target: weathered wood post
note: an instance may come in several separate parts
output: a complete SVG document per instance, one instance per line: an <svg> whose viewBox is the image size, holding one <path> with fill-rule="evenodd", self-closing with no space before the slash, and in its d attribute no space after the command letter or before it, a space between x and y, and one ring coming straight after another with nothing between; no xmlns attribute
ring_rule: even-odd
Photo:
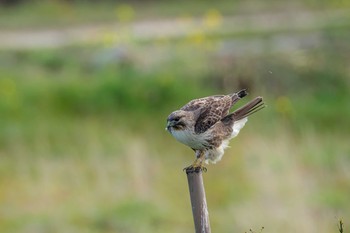
<svg viewBox="0 0 350 233"><path fill-rule="evenodd" d="M190 168L192 169L186 169L186 172L188 181L191 204L195 228L195 233L209 233L211 232L209 220L209 215L207 205L205 192L202 175L202 168L194 168L196 169Z"/></svg>

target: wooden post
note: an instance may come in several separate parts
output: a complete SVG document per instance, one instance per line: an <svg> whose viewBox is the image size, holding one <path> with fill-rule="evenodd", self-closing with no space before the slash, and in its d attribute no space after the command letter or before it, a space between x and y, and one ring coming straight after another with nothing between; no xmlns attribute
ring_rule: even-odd
<svg viewBox="0 0 350 233"><path fill-rule="evenodd" d="M205 192L202 175L202 168L191 168L186 170L187 177L188 181L191 203L193 216L195 228L195 233L209 233L211 232L209 220L209 216L206 199Z"/></svg>

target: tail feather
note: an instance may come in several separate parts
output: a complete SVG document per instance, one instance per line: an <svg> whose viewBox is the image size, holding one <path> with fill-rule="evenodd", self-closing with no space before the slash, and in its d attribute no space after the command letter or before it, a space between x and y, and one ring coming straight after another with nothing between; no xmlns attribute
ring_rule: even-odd
<svg viewBox="0 0 350 233"><path fill-rule="evenodd" d="M240 99L241 98L242 98L246 96L247 94L248 96L248 93L246 89L244 89L240 90L240 91L236 93Z"/></svg>
<svg viewBox="0 0 350 233"><path fill-rule="evenodd" d="M231 95L232 101L232 105L236 103L239 100L249 94L248 93L246 90L247 89L243 89L237 92L238 93L234 93Z"/></svg>
<svg viewBox="0 0 350 233"><path fill-rule="evenodd" d="M265 107L265 105L262 97L257 97L245 105L238 109L232 113L233 116L235 121L242 119L260 110Z"/></svg>
<svg viewBox="0 0 350 233"><path fill-rule="evenodd" d="M264 108L265 106L264 102L262 97L256 97L256 98L246 104L232 113L228 115L224 118L223 117L222 122L226 124L230 124L232 122L240 120L247 117L252 114Z"/></svg>

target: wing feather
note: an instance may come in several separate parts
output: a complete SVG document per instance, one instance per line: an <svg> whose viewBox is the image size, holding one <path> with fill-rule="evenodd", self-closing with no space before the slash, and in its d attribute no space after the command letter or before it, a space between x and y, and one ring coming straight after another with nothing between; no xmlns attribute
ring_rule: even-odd
<svg viewBox="0 0 350 233"><path fill-rule="evenodd" d="M198 117L195 125L195 133L199 134L204 132L209 129L209 128L229 114L230 109L239 99L243 98L247 93L245 89L240 91L229 95L219 95L211 96L193 100L181 108L181 110L188 111L198 111L200 114L196 117Z"/></svg>
<svg viewBox="0 0 350 233"><path fill-rule="evenodd" d="M210 98L207 102L205 106L204 105L205 110L199 117L195 125L195 133L199 134L204 132L217 122L221 120L224 116L228 115L232 100L230 96L221 96L223 97L215 98Z"/></svg>
<svg viewBox="0 0 350 233"><path fill-rule="evenodd" d="M191 101L182 107L180 110L189 111L193 111L206 106L206 105L210 104L216 100L223 98L226 95L214 95L216 96L212 96L196 99L195 99Z"/></svg>

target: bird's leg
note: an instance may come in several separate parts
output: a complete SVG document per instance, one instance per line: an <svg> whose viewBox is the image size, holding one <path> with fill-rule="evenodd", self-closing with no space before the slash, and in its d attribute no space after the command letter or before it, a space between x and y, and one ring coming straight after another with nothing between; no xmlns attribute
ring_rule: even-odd
<svg viewBox="0 0 350 233"><path fill-rule="evenodd" d="M205 159L205 154L203 150L196 150L196 158L192 165L189 166L184 168L183 170L189 171L187 170L192 170L196 171L197 170L201 170L205 172L207 171L206 167L203 166L203 163Z"/></svg>

